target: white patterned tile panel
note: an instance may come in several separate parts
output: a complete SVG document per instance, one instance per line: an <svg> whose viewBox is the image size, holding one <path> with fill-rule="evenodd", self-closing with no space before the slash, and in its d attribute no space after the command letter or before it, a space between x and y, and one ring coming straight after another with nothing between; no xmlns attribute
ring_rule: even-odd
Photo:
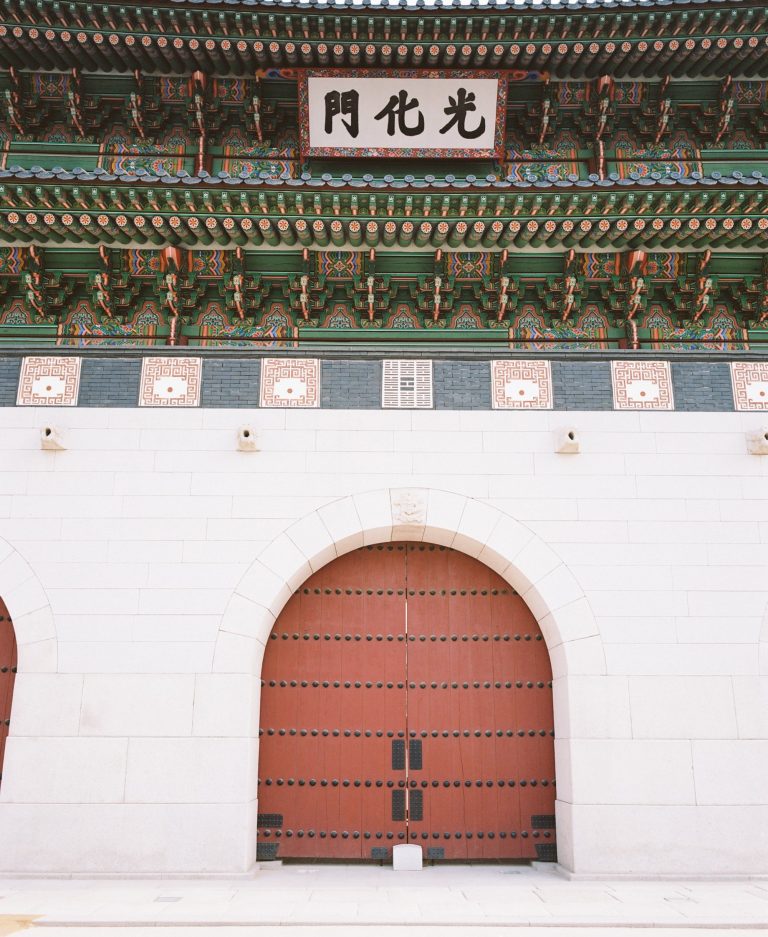
<svg viewBox="0 0 768 937"><path fill-rule="evenodd" d="M320 406L320 359L302 358L267 358L262 360L261 369L260 406L266 408L316 408Z"/></svg>
<svg viewBox="0 0 768 937"><path fill-rule="evenodd" d="M551 409L553 405L553 395L551 369L549 361L519 360L496 360L491 362L492 398L492 408L497 409Z"/></svg>
<svg viewBox="0 0 768 937"><path fill-rule="evenodd" d="M392 408L407 409L431 409L433 405L433 369L431 360L406 360L388 359L383 362L382 381L382 407L386 409Z"/></svg>
<svg viewBox="0 0 768 937"><path fill-rule="evenodd" d="M78 357L60 356L42 356L38 357L25 357L22 362L17 397L17 406L66 406L73 407L77 405L79 389L82 359Z"/></svg>
<svg viewBox="0 0 768 937"><path fill-rule="evenodd" d="M611 361L614 410L674 410L674 400L670 364L665 361Z"/></svg>
<svg viewBox="0 0 768 937"><path fill-rule="evenodd" d="M746 361L742 362L732 362L730 366L735 408L738 411L757 411L768 410L768 361Z"/></svg>
<svg viewBox="0 0 768 937"><path fill-rule="evenodd" d="M202 366L202 359L193 357L148 357L143 359L139 399L139 407L196 407L200 405Z"/></svg>

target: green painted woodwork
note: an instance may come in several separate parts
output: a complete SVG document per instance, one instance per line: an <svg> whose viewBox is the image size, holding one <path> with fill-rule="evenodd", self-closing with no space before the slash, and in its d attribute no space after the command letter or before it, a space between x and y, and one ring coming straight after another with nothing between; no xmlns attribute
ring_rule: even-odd
<svg viewBox="0 0 768 937"><path fill-rule="evenodd" d="M128 71L135 67L165 72L198 68L247 73L257 66L325 65L465 65L482 67L501 59L505 67L516 68L530 59L529 68L548 69L559 77L578 76L608 64L610 72L641 72L646 58L657 73L685 70L695 73L727 75L739 64L745 71L759 59L762 47L748 43L752 36L762 40L766 30L766 10L758 0L694 8L646 5L624 10L586 9L481 9L419 10L356 8L224 7L204 4L90 3L85 0L41 0L33 5L22 0L5 0L7 58L18 67L23 67L33 49L42 60L68 66L89 64ZM654 39L663 43L661 51L654 49ZM686 38L695 42L687 49Z"/></svg>
<svg viewBox="0 0 768 937"><path fill-rule="evenodd" d="M40 341L134 343L188 342L236 347L241 342L299 339L303 341L401 341L404 335L426 340L508 342L515 348L537 343L560 349L681 345L736 348L768 338L768 265L765 254L576 253L394 252L307 251L183 251L33 249L0 252L1 339L15 342L37 336Z"/></svg>
<svg viewBox="0 0 768 937"><path fill-rule="evenodd" d="M321 175L403 179L445 176L448 170L457 176L531 178L579 176L602 171L595 144L595 86L587 82L512 82L507 117L507 153L504 160L460 160L448 166L441 160L302 160L299 154L295 80L240 81L241 104L228 104L223 89L228 80L210 79L203 85L175 78L168 87L158 77L80 74L77 80L61 73L19 72L13 81L0 71L0 88L5 97L5 120L0 122L0 167L84 168L111 171L198 171L300 176L302 172ZM664 87L658 82L618 82L600 141L607 173L683 172L768 171L764 142L768 134L768 113L764 83L672 82ZM659 141L656 114L664 101L669 102L668 122ZM722 109L730 101L726 125L721 135ZM263 139L257 137L255 116L257 110ZM545 101L549 116L545 126L541 120ZM200 120L206 131L201 146ZM77 90L76 107L69 97Z"/></svg>
<svg viewBox="0 0 768 937"><path fill-rule="evenodd" d="M448 12L219 7L8 0L0 16L0 344L78 345L188 345L199 347L298 347L345 343L481 348L577 352L609 348L730 350L766 348L768 327L768 86L760 72L768 46L768 14L762 4L536 12L455 9ZM497 160L304 160L299 152L295 69L305 65L527 69L535 74L510 84L505 158Z"/></svg>

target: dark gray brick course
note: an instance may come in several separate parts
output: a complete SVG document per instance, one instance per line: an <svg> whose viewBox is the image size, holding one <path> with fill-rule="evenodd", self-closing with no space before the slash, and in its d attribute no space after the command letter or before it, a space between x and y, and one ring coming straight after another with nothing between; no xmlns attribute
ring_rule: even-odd
<svg viewBox="0 0 768 937"><path fill-rule="evenodd" d="M21 358L0 358L0 406L7 407L15 405L17 397L19 379L21 364Z"/></svg>
<svg viewBox="0 0 768 937"><path fill-rule="evenodd" d="M259 407L261 362L257 359L203 359L201 405L205 407L234 408Z"/></svg>
<svg viewBox="0 0 768 937"><path fill-rule="evenodd" d="M552 372L555 410L613 410L611 368L609 361L552 361Z"/></svg>
<svg viewBox="0 0 768 937"><path fill-rule="evenodd" d="M673 362L671 367L675 409L682 411L733 411L734 405L729 365L724 362Z"/></svg>
<svg viewBox="0 0 768 937"><path fill-rule="evenodd" d="M140 358L91 358L83 355L79 400L79 405L89 407L138 407L138 400L142 362Z"/></svg>
<svg viewBox="0 0 768 937"><path fill-rule="evenodd" d="M326 408L345 409L377 409L381 407L381 392L382 370L380 361L370 360L355 361L347 360L321 360L321 406Z"/></svg>
<svg viewBox="0 0 768 937"><path fill-rule="evenodd" d="M337 409L379 409L381 405L382 360L363 354L355 359L321 358L321 407ZM582 360L568 357L552 361L554 409L562 411L613 409L610 359ZM138 357L98 357L84 352L78 405L88 407L137 407L142 360ZM699 360L672 360L671 367L676 410L706 412L733 411L734 407L728 361ZM261 359L252 357L221 357L203 358L201 407L254 408L259 404ZM457 357L433 360L434 405L436 409L487 410L491 409L490 362L486 359L463 360ZM21 356L0 353L0 407L15 406L21 363Z"/></svg>
<svg viewBox="0 0 768 937"><path fill-rule="evenodd" d="M490 363L486 361L436 360L433 365L433 396L436 409L476 410L487 410L491 408L491 386Z"/></svg>

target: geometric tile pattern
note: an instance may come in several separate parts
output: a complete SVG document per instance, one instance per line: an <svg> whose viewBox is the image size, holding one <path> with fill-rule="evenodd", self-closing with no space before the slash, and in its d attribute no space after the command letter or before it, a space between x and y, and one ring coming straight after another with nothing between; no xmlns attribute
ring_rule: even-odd
<svg viewBox="0 0 768 937"><path fill-rule="evenodd" d="M319 359L303 358L267 358L262 360L260 395L260 406L266 408L316 408L320 406L320 363Z"/></svg>
<svg viewBox="0 0 768 937"><path fill-rule="evenodd" d="M748 362L732 362L730 366L735 407L736 411L753 411L768 410L768 361L750 361Z"/></svg>
<svg viewBox="0 0 768 937"><path fill-rule="evenodd" d="M143 359L140 386L139 407L197 407L200 403L202 366L202 359L194 357L148 357Z"/></svg>
<svg viewBox="0 0 768 937"><path fill-rule="evenodd" d="M670 363L663 361L612 361L612 376L614 409L619 410L674 410L674 404Z"/></svg>
<svg viewBox="0 0 768 937"><path fill-rule="evenodd" d="M25 357L22 362L17 397L17 406L77 406L82 359L78 357L45 356L43 357Z"/></svg>
<svg viewBox="0 0 768 937"><path fill-rule="evenodd" d="M58 354L20 357L0 353L0 406L166 407L225 406L256 407L312 407L369 409L388 408L495 409L611 410L749 411L768 412L768 361L674 361L592 361L563 360L552 366L546 361L396 360L368 358L364 360L268 359L246 356L208 359L203 372L201 359L183 357L109 358L90 351L88 358ZM550 371L559 384L556 396ZM674 377L674 394L669 373Z"/></svg>
<svg viewBox="0 0 768 937"><path fill-rule="evenodd" d="M549 361L504 360L493 360L491 364L492 392L492 408L497 409L514 409L518 410L539 409L551 409L553 405L553 398L551 369Z"/></svg>
<svg viewBox="0 0 768 937"><path fill-rule="evenodd" d="M431 409L433 405L433 373L431 360L407 360L387 359L383 361L382 380L382 408L417 409Z"/></svg>

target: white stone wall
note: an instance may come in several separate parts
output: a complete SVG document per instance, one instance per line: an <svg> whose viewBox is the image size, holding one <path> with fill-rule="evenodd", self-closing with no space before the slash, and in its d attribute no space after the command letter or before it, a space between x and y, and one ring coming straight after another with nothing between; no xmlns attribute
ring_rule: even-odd
<svg viewBox="0 0 768 937"><path fill-rule="evenodd" d="M484 412L86 409L60 410L0 409L0 589L17 627L20 661L0 801L0 872L240 872L253 866L257 764L258 680L262 642L291 587L335 554L383 536L437 539L481 556L525 594L551 648L554 678L560 862L576 874L766 874L768 863L768 458L747 453L746 434L763 428L761 414ZM574 426L580 435L580 454L555 453L556 430ZM236 451L236 429L246 422L256 430L259 452ZM54 422L67 449L42 451L39 429ZM419 488L405 514L382 491Z"/></svg>

